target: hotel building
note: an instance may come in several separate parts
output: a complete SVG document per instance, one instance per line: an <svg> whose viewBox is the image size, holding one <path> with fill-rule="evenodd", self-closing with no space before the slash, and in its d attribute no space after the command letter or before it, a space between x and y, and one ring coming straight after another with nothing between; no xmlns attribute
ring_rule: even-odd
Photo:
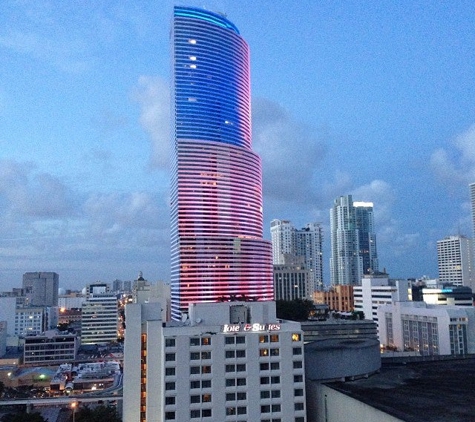
<svg viewBox="0 0 475 422"><path fill-rule="evenodd" d="M174 159L171 195L171 278L172 318L178 321L187 310L190 303L218 301L224 297L241 296L264 301L273 299L271 243L263 239L262 190L261 160L251 147L250 80L249 49L235 25L221 15L195 8L175 7L172 33L173 65L172 104L174 120Z"/></svg>
<svg viewBox="0 0 475 422"><path fill-rule="evenodd" d="M165 323L160 320L160 307L157 303L139 304L127 304L126 309L127 330L125 341L123 419L129 422L194 421L306 422L303 341L303 336L299 323L276 319L275 302L228 302L209 304L201 303L190 306L189 318L183 321Z"/></svg>

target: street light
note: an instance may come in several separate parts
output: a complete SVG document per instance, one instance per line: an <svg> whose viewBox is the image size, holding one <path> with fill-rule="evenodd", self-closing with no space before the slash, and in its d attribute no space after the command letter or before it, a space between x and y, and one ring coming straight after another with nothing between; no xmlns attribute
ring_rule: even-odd
<svg viewBox="0 0 475 422"><path fill-rule="evenodd" d="M75 422L75 416L76 410L78 403L76 401L72 401L74 402L71 402L72 416L73 416L72 418L72 422Z"/></svg>

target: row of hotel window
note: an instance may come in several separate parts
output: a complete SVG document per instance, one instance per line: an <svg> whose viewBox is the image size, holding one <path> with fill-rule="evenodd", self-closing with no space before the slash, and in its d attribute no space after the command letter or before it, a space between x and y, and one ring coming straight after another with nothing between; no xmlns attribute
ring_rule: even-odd
<svg viewBox="0 0 475 422"><path fill-rule="evenodd" d="M191 337L189 341L190 346L211 346L211 337ZM245 344L246 340L246 336L225 336L225 345L240 344ZM271 335L259 335L259 343L279 342L279 334L273 334ZM176 347L176 342L175 338L165 338L165 347ZM293 333L292 336L292 341L301 341L301 335L298 333Z"/></svg>
<svg viewBox="0 0 475 422"><path fill-rule="evenodd" d="M247 385L247 378L227 378L225 381L225 387L243 386ZM211 388L211 380L191 380L190 383L190 389ZM260 377L260 385L275 384L280 384L281 381L280 376L273 376L269 377ZM175 381L165 382L165 391L173 391L176 389L176 385ZM303 375L294 375L294 382L303 382Z"/></svg>
<svg viewBox="0 0 475 422"><path fill-rule="evenodd" d="M196 395L190 395L190 404L207 403L211 402L211 394L207 393L208 394ZM247 392L231 392L226 394L226 401L242 401L247 400ZM281 393L280 388L276 390L264 390L260 392L260 399L281 398ZM165 405L176 405L176 396L170 396L165 398ZM295 389L294 392L295 397L303 397L303 389ZM303 403L295 403L295 410L303 410Z"/></svg>
<svg viewBox="0 0 475 422"><path fill-rule="evenodd" d="M190 352L190 360L207 360L211 359L211 351L203 351L199 352ZM259 357L274 356L280 356L280 348L263 348L259 350ZM246 358L246 350L229 350L225 352L225 358ZM165 361L169 362L176 360L176 353L165 353ZM294 347L293 350L293 355L302 355L302 347Z"/></svg>
<svg viewBox="0 0 475 422"><path fill-rule="evenodd" d="M212 409L197 409L195 410L190 410L190 419L203 418L210 418L212 415ZM230 416L235 415L246 415L247 411L245 407L231 407L226 409L226 414ZM279 410L275 410L275 412L281 411L280 410L280 405L263 405L261 408L261 413L270 413L273 408L279 408ZM175 420L175 412L165 412L165 420ZM282 422L281 418L273 418L271 419L262 419L261 422ZM304 422L305 418L301 416L294 418L294 422Z"/></svg>
<svg viewBox="0 0 475 422"><path fill-rule="evenodd" d="M190 375L199 374L211 374L211 366L207 365L201 366L190 366ZM273 370L280 370L280 362L264 362L260 364L260 371ZM246 371L246 364L232 364L225 367L226 372L242 372ZM172 376L176 375L176 367L166 367L165 370L165 376ZM293 361L293 369L300 369L304 366L301 360L297 361Z"/></svg>

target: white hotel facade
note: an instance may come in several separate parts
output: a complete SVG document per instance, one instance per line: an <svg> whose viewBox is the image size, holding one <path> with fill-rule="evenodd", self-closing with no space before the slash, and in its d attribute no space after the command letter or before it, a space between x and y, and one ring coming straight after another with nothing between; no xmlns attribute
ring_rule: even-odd
<svg viewBox="0 0 475 422"><path fill-rule="evenodd" d="M124 362L124 420L129 422L190 421L306 422L303 341L300 323L277 320L274 302L227 302L194 304L190 306L189 318L181 322L163 322L160 318L160 307L155 303L126 305L127 325Z"/></svg>

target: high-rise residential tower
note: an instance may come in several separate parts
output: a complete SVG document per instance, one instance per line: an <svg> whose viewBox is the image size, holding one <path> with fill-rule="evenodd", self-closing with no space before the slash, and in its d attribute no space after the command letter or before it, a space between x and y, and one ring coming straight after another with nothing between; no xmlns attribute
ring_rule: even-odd
<svg viewBox="0 0 475 422"><path fill-rule="evenodd" d="M363 275L366 275L370 273L379 271L379 267L376 244L376 236L374 232L373 202L355 202L353 204L355 210L356 226L359 232L359 253L362 259L362 265Z"/></svg>
<svg viewBox="0 0 475 422"><path fill-rule="evenodd" d="M248 297L258 300L273 300L271 243L263 239L262 222L262 179L260 158L251 149L250 81L249 52L248 47L235 25L221 15L195 8L175 7L172 36L173 54L173 71L174 161L171 196L172 244L171 280L172 318L178 320L192 302L214 302L231 295Z"/></svg>
<svg viewBox="0 0 475 422"><path fill-rule="evenodd" d="M373 272L377 272L379 268L376 247L376 236L374 232L373 204L368 202L354 202L351 195L336 198L333 207L330 211L331 239L331 245L330 272L332 285L357 285L361 283L362 276Z"/></svg>
<svg viewBox="0 0 475 422"><path fill-rule="evenodd" d="M475 183L471 183L469 186L470 192L470 198L472 217L472 235L475 239Z"/></svg>
<svg viewBox="0 0 475 422"><path fill-rule="evenodd" d="M271 234L273 265L282 265L287 264L286 260L286 256L295 254L295 228L289 220L283 220L275 219L271 221L271 226L270 230Z"/></svg>
<svg viewBox="0 0 475 422"><path fill-rule="evenodd" d="M303 266L310 271L313 279L310 283L318 289L323 288L323 257L322 253L323 233L320 223L309 223L302 229L296 229L289 220L283 220L275 219L271 221L271 235L273 259L274 266L289 265L297 264L299 267Z"/></svg>
<svg viewBox="0 0 475 422"><path fill-rule="evenodd" d="M297 256L303 257L303 261L306 267L310 270L313 275L315 288L320 291L323 287L323 255L322 251L323 237L323 230L320 223L308 223L305 227L295 232L295 250Z"/></svg>
<svg viewBox="0 0 475 422"><path fill-rule="evenodd" d="M440 283L448 283L459 286L475 287L474 282L474 272L472 259L473 255L471 239L461 235L449 236L442 240L437 241L437 250L439 279Z"/></svg>

